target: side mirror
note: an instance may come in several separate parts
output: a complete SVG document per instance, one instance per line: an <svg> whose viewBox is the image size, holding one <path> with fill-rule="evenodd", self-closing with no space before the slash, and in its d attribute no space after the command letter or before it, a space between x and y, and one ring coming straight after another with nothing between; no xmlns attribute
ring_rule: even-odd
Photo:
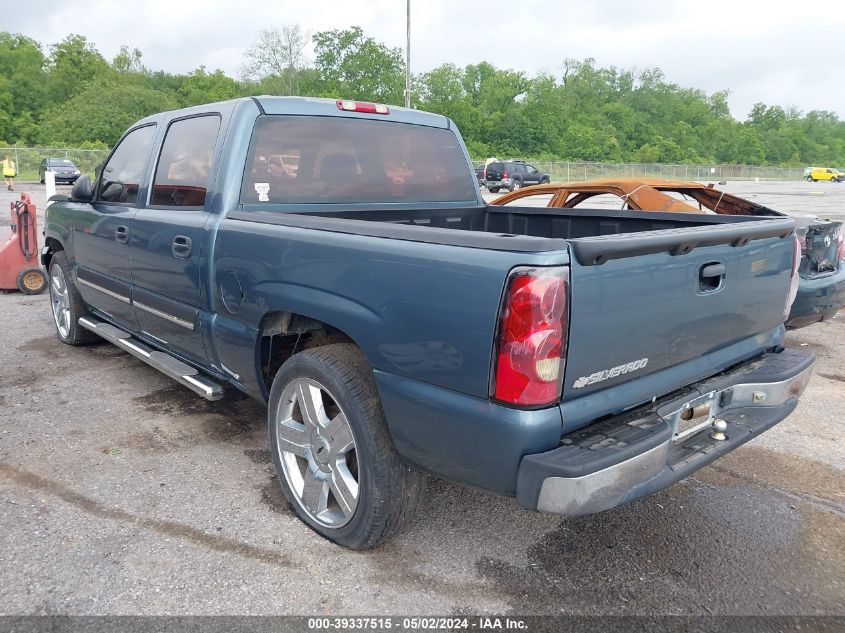
<svg viewBox="0 0 845 633"><path fill-rule="evenodd" d="M71 191L71 200L79 202L91 202L94 194L93 188L89 176L81 175L75 182Z"/></svg>

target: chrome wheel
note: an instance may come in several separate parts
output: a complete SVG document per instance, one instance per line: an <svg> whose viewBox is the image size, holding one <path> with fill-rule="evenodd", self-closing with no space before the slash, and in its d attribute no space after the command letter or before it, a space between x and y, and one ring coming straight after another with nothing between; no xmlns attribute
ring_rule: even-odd
<svg viewBox="0 0 845 633"><path fill-rule="evenodd" d="M296 502L312 520L327 528L339 528L351 521L357 507L359 495L359 473L354 436L346 415L330 392L318 382L309 378L295 378L284 389L274 415L272 429L284 476Z"/></svg>
<svg viewBox="0 0 845 633"><path fill-rule="evenodd" d="M58 265L54 265L51 270L50 275L50 293L52 310L57 329L59 334L62 339L68 339L70 334L71 320L70 299L68 293L68 286L62 268Z"/></svg>

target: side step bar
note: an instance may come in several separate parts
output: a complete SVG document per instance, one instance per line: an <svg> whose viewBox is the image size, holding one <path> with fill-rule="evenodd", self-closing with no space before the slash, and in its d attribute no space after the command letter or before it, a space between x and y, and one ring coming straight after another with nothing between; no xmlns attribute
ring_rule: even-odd
<svg viewBox="0 0 845 633"><path fill-rule="evenodd" d="M79 325L103 338L136 357L188 388L209 401L214 401L222 399L224 395L224 388L204 376L196 369L166 353L152 349L126 332L110 324L98 321L88 317L80 317L78 321Z"/></svg>

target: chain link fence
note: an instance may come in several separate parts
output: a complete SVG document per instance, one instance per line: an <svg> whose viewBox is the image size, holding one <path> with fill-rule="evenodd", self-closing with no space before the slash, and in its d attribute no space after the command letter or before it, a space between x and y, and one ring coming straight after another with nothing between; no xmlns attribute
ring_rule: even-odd
<svg viewBox="0 0 845 633"><path fill-rule="evenodd" d="M744 180L801 180L804 176L804 169L800 167L773 167L738 165L647 164L555 161L528 161L539 170L550 174L552 181L576 181L609 178L652 178L699 181ZM39 147L33 148L9 147L0 149L0 158L10 155L16 161L19 179L25 181L38 181L40 161L47 158L68 158L84 173L92 177L96 166L108 157L109 149L87 149ZM473 159L474 164L484 163L486 159Z"/></svg>
<svg viewBox="0 0 845 633"><path fill-rule="evenodd" d="M577 181L614 178L655 178L671 180L716 182L724 180L799 180L804 178L804 169L800 167L773 167L740 165L638 164L627 164L592 162L575 162L527 161L542 172L549 173L552 181ZM473 161L476 165L485 162L485 158Z"/></svg>
<svg viewBox="0 0 845 633"><path fill-rule="evenodd" d="M24 181L40 181L39 168L42 160L49 158L65 158L71 160L83 174L86 174L93 178L96 166L106 159L110 150L106 149L85 149L40 147L32 148L12 147L0 148L0 161L8 154L15 161L19 180Z"/></svg>

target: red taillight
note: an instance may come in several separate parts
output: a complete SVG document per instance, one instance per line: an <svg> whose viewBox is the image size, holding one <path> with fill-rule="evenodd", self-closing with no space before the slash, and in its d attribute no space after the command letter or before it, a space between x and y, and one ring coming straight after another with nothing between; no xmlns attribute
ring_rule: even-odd
<svg viewBox="0 0 845 633"><path fill-rule="evenodd" d="M496 356L494 396L496 400L515 405L533 407L554 404L560 397L564 369L568 326L567 322L569 287L569 268L531 268L517 270L510 275L500 317Z"/></svg>
<svg viewBox="0 0 845 633"><path fill-rule="evenodd" d="M381 104L377 104L369 102L365 102L348 100L337 100L336 102L337 106L340 110L366 113L389 114L390 112L388 106Z"/></svg>
<svg viewBox="0 0 845 633"><path fill-rule="evenodd" d="M784 320L787 319L793 303L796 297L799 283L799 267L802 256L802 247L801 240L795 235L793 246L793 255L789 293L785 307L784 316Z"/></svg>
<svg viewBox="0 0 845 633"><path fill-rule="evenodd" d="M506 169L502 174L502 178L505 179L507 179L509 176L508 172Z"/></svg>

